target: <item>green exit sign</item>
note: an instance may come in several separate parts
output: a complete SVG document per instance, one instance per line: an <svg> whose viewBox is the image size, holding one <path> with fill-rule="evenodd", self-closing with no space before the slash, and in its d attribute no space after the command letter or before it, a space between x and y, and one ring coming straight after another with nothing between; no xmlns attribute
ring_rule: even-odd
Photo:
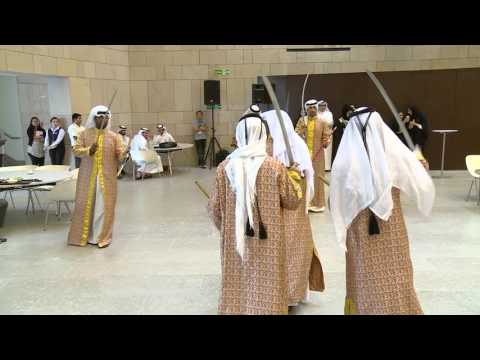
<svg viewBox="0 0 480 360"><path fill-rule="evenodd" d="M220 69L215 69L215 74L219 76L223 76L230 75L231 73L231 69L223 68L218 68Z"/></svg>
<svg viewBox="0 0 480 360"><path fill-rule="evenodd" d="M207 109L222 109L222 105L218 104L212 104L214 105L209 104L208 106L207 104Z"/></svg>

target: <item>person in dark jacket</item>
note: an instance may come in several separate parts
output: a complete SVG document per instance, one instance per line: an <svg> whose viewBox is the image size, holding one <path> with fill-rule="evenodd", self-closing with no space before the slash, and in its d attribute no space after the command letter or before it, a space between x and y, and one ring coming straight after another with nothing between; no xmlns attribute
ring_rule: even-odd
<svg viewBox="0 0 480 360"><path fill-rule="evenodd" d="M334 121L333 143L333 147L332 164L341 141L343 134L344 130L348 124L348 119L350 114L354 111L355 107L352 105L345 104L342 108L342 112L340 118Z"/></svg>
<svg viewBox="0 0 480 360"><path fill-rule="evenodd" d="M56 116L50 119L51 126L46 133L44 149L49 151L52 166L53 165L63 165L65 153L65 141L64 143L65 132L61 125L59 120Z"/></svg>
<svg viewBox="0 0 480 360"><path fill-rule="evenodd" d="M38 117L35 116L31 118L29 127L27 128L28 144L27 152L31 160L32 164L38 166L43 166L45 161L44 141L46 136L46 132L41 125L40 121Z"/></svg>
<svg viewBox="0 0 480 360"><path fill-rule="evenodd" d="M425 116L414 106L410 106L407 110L407 113L410 117L410 121L407 126L407 129L413 141L414 145L419 146L421 150L423 150L427 142L430 129L429 124Z"/></svg>

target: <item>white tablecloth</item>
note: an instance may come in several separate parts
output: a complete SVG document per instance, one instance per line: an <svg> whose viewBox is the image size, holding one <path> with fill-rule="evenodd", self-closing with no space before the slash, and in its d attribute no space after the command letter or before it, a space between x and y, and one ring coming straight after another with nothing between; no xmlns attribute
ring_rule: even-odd
<svg viewBox="0 0 480 360"><path fill-rule="evenodd" d="M7 178L11 178L20 177L25 180L34 179L38 179L42 182L35 182L28 184L22 184L18 185L16 184L0 185L0 190L5 190L11 188L17 188L34 187L59 182L66 179L70 178L72 175L72 173L68 171L38 171L34 170L33 173L26 171L16 171L0 172L0 178L4 179Z"/></svg>

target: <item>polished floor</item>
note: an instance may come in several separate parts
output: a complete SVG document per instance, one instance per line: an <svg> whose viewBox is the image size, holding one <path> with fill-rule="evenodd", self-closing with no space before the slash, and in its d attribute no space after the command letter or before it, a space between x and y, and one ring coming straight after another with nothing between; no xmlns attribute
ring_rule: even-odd
<svg viewBox="0 0 480 360"><path fill-rule="evenodd" d="M44 213L25 216L26 194L16 193L16 209L9 208L4 228L0 228L0 235L8 237L8 242L0 244L0 314L216 314L220 277L219 236L207 217L205 198L193 183L197 179L209 190L213 182L214 171L192 168L179 168L173 177L164 177L135 182L128 179L121 180L113 244L104 250L94 247L80 248L67 246L68 215L57 221L53 215L46 231L42 230ZM471 180L466 172L448 172L446 178L435 178L437 197L432 217L423 219L408 199L403 199L415 273L415 285L425 314L480 314L480 208L473 199L464 201ZM297 308L293 314L342 314L345 289L344 255L336 243L329 213L311 215L315 241L325 270L326 288L325 293L312 293L308 303Z"/></svg>

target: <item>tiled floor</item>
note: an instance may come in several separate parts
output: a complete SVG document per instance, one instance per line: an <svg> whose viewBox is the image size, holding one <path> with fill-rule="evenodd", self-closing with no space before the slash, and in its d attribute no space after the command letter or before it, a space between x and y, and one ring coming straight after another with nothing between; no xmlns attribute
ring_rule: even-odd
<svg viewBox="0 0 480 360"><path fill-rule="evenodd" d="M190 168L179 168L173 177L163 177L135 183L129 179L121 180L113 245L103 251L95 247L80 248L66 246L68 219L56 220L53 215L47 231L42 231L43 213L39 212L34 216L24 214L26 194L17 193L17 209L9 208L5 226L0 233L8 238L8 242L0 245L0 314L215 314L220 280L219 236L207 217L205 199L193 183L197 179L209 190L213 182L214 171ZM449 172L447 178L435 179L437 196L434 212L429 219L422 218L407 198L403 199L415 273L415 284L425 314L480 314L480 208L474 201L464 202L470 179L466 172ZM345 266L344 255L334 239L330 215L326 213L311 215L314 236L326 274L326 289L324 293L312 293L309 303L296 309L295 314L342 314L345 291Z"/></svg>

